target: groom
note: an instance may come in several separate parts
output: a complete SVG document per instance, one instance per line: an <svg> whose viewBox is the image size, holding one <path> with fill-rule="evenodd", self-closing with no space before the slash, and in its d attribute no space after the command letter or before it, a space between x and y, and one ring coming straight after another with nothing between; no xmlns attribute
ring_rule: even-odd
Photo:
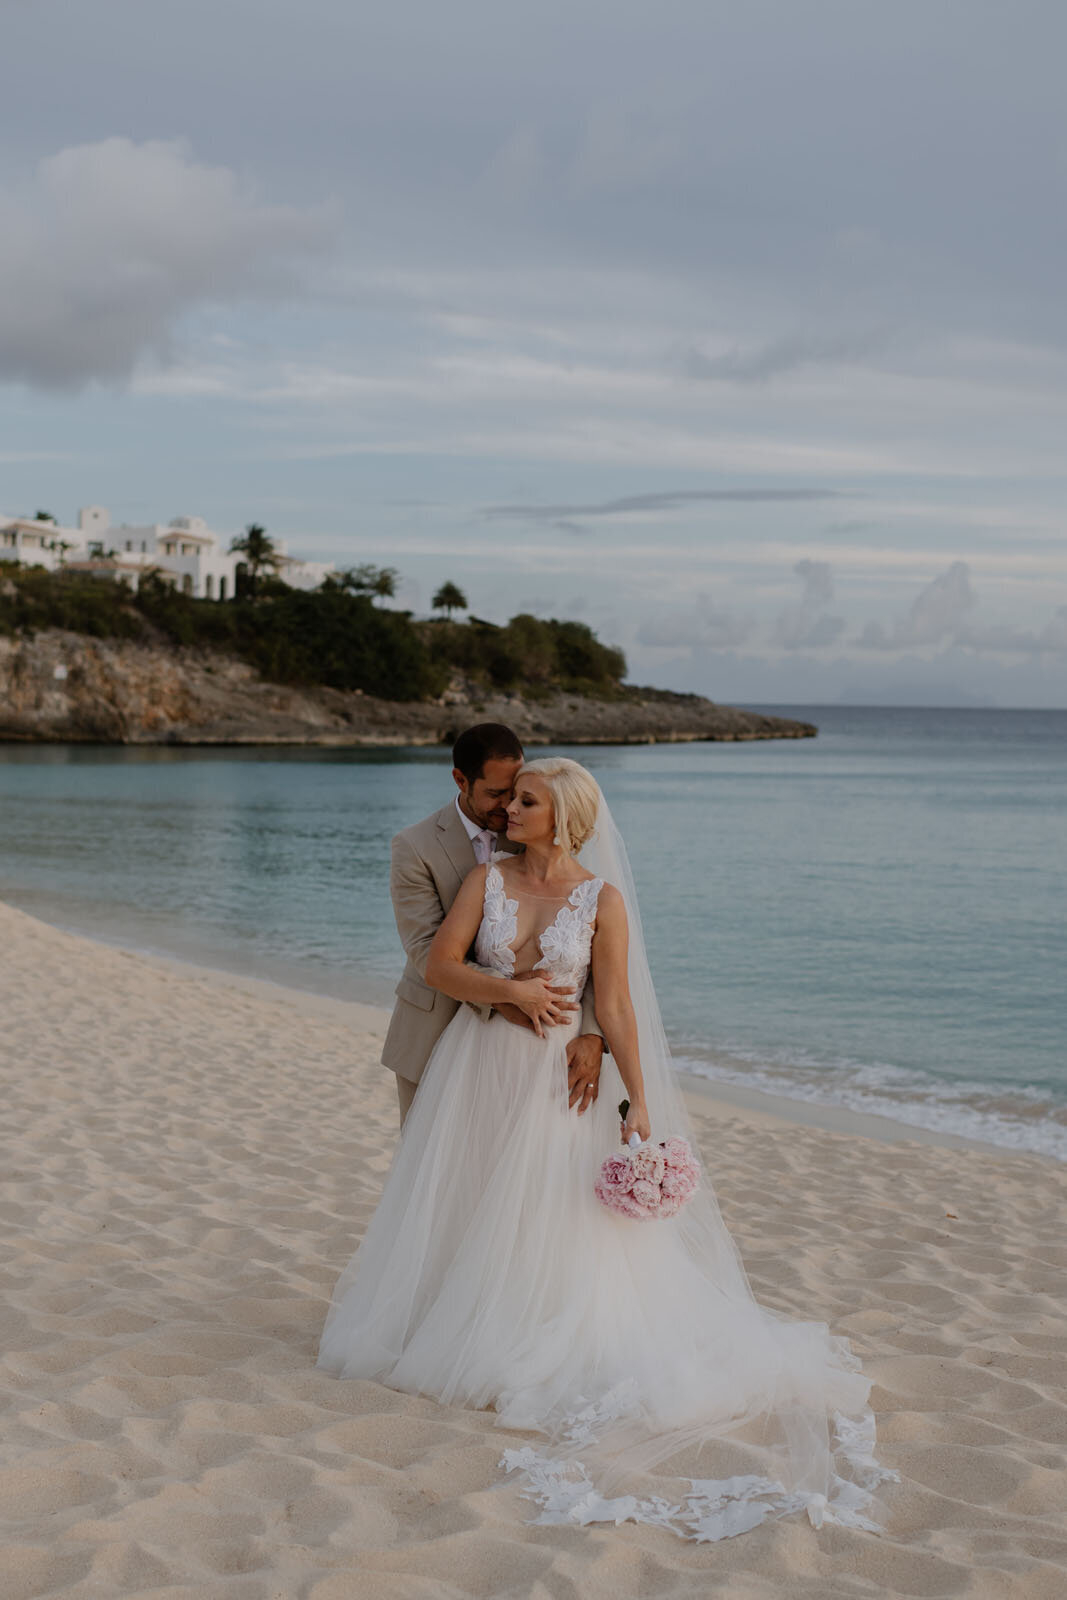
<svg viewBox="0 0 1067 1600"><path fill-rule="evenodd" d="M496 850L516 850L506 838L507 808L525 755L515 734L503 724L487 723L471 727L457 738L452 753L457 796L439 811L398 833L392 841L391 896L399 934L408 958L383 1048L382 1063L396 1074L402 1128L420 1078L437 1039L458 1010L458 1002L425 984L425 965L431 943L468 872ZM570 1105L583 1113L596 1098L604 1042L596 1023L592 991L588 985L582 1000L583 1033L568 1045ZM516 1006L494 1008L514 1024L528 1026L526 1017ZM486 1022L494 1007L475 1007Z"/></svg>

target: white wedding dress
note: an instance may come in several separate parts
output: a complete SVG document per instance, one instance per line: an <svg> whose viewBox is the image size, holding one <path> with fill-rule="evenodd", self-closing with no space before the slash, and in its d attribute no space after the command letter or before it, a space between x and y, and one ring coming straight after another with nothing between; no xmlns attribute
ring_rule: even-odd
<svg viewBox="0 0 1067 1600"><path fill-rule="evenodd" d="M421 1081L378 1206L360 1248L337 1283L320 1344L319 1367L457 1405L495 1408L500 1425L549 1436L503 1456L541 1510L539 1522L650 1521L695 1539L720 1539L787 1511L873 1528L871 1491L886 1474L873 1461L873 1421L867 1408L868 1385L845 1345L820 1324L783 1321L756 1304L707 1182L687 1208L671 1220L633 1221L608 1212L593 1195L602 1159L618 1148L621 1079L605 1055L598 1102L581 1117L568 1108L566 1046L580 1024L550 1028L543 1039L495 1014L488 1021L464 1004L438 1041ZM483 919L474 949L479 964L507 976L530 965L531 943L554 982L585 986L601 879L584 880L562 905L509 898L497 856L487 869ZM646 1071L654 1138L688 1133L688 1127L657 1125L656 1074Z"/></svg>

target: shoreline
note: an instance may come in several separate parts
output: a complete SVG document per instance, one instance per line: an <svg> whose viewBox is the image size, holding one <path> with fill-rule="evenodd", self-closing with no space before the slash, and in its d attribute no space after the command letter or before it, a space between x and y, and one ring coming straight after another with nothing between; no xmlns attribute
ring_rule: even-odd
<svg viewBox="0 0 1067 1600"><path fill-rule="evenodd" d="M1018 1156L1059 1167L1063 1164L1039 1152L1019 1150L938 1129L925 1128L874 1113L861 1113L844 1106L780 1095L727 1082L711 1080L679 1069L690 1111L701 1110L708 1099L718 1106L720 1115L727 1111L750 1122L813 1129L888 1144L913 1143L945 1149L977 1151L999 1156Z"/></svg>
<svg viewBox="0 0 1067 1600"><path fill-rule="evenodd" d="M936 1128L927 1128L874 1113L864 1113L828 1102L797 1098L710 1078L676 1067L690 1112L731 1115L754 1125L804 1127L892 1144L912 1142L948 1149L977 1150L1000 1156L1018 1156L1060 1166L1055 1158L1033 1151L1016 1149ZM352 998L296 981L298 974L290 971L283 979L206 962L134 944L121 937L86 930L28 912L22 912L59 931L119 951L164 971L170 968L205 982L295 1005L306 1013L346 1023L369 1037L383 1040L392 1009L371 1000Z"/></svg>

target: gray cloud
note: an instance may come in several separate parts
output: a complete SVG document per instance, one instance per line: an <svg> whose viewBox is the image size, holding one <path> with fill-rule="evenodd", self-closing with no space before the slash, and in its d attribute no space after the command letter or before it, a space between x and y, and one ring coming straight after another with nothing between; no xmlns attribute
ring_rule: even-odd
<svg viewBox="0 0 1067 1600"><path fill-rule="evenodd" d="M879 526L876 522L865 519L845 519L828 524L825 530L828 536L839 538L853 538L873 531Z"/></svg>
<svg viewBox="0 0 1067 1600"><path fill-rule="evenodd" d="M994 623L970 624L958 630L954 641L961 646L977 652L1027 656L1042 655L1067 655L1067 605L1059 608L1041 630L1030 630Z"/></svg>
<svg viewBox="0 0 1067 1600"><path fill-rule="evenodd" d="M1059 653L1067 653L1067 606L1057 607L1053 617L1046 626L1041 636L1042 648Z"/></svg>
<svg viewBox="0 0 1067 1600"><path fill-rule="evenodd" d="M579 191L602 190L610 192L632 191L659 181L677 164L681 153L676 130L665 117L652 118L620 107L612 102L593 109L586 120L583 137L570 173L570 182Z"/></svg>
<svg viewBox="0 0 1067 1600"><path fill-rule="evenodd" d="M824 648L837 643L844 633L847 625L844 618L827 615L819 618L811 626L806 643L806 648Z"/></svg>
<svg viewBox="0 0 1067 1600"><path fill-rule="evenodd" d="M803 558L794 565L794 574L800 578L804 586L803 603L812 608L827 604L833 599L834 587L830 562Z"/></svg>
<svg viewBox="0 0 1067 1600"><path fill-rule="evenodd" d="M956 560L917 596L905 624L904 633L906 643L916 645L935 643L957 631L963 619L976 603L968 563Z"/></svg>
<svg viewBox="0 0 1067 1600"><path fill-rule="evenodd" d="M759 489L704 490L664 492L630 496L602 502L550 504L505 504L482 507L482 516L492 519L558 523L558 519L611 517L630 513L667 512L695 503L778 503L822 501L837 498L837 491L822 489L791 488L765 488ZM571 524L572 531L578 531L576 525Z"/></svg>
<svg viewBox="0 0 1067 1600"><path fill-rule="evenodd" d="M803 366L851 364L866 358L883 342L882 337L871 334L839 334L819 336L792 336L745 348L734 348L711 357L698 348L690 349L683 358L682 367L686 375L697 380L742 383L761 383Z"/></svg>
<svg viewBox="0 0 1067 1600"><path fill-rule="evenodd" d="M861 648L873 650L896 650L935 645L956 637L966 617L976 603L968 563L955 560L946 571L935 578L918 594L905 617L901 618L888 630L876 622L867 623L856 641Z"/></svg>
<svg viewBox="0 0 1067 1600"><path fill-rule="evenodd" d="M636 636L638 643L649 646L686 648L694 650L716 650L736 648L746 643L753 634L753 622L717 604L707 595L698 595L693 605L665 609L645 618L638 627Z"/></svg>
<svg viewBox="0 0 1067 1600"><path fill-rule="evenodd" d="M787 606L776 619L772 635L774 644L785 650L821 649L835 644L847 628L844 618L827 615L824 609L835 596L831 565L826 561L803 558L792 567L794 573L802 582L802 595L797 603Z"/></svg>
<svg viewBox="0 0 1067 1600"><path fill-rule="evenodd" d="M330 227L325 211L265 204L244 189L230 169L197 164L183 144L110 138L67 148L41 162L34 181L25 191L0 193L0 233L5 241L0 260L0 376L46 387L61 387L126 377L145 352L164 352L177 318L198 303L293 287L290 265L300 255L323 244Z"/></svg>

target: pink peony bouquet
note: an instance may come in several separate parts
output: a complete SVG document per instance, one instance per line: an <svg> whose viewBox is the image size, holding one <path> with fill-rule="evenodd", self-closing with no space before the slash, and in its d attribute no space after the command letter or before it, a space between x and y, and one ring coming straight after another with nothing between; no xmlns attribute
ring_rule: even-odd
<svg viewBox="0 0 1067 1600"><path fill-rule="evenodd" d="M609 1156L604 1162L594 1186L595 1195L608 1209L634 1219L663 1218L674 1216L691 1197L698 1185L699 1171L688 1142L677 1136L658 1144L649 1141Z"/></svg>

